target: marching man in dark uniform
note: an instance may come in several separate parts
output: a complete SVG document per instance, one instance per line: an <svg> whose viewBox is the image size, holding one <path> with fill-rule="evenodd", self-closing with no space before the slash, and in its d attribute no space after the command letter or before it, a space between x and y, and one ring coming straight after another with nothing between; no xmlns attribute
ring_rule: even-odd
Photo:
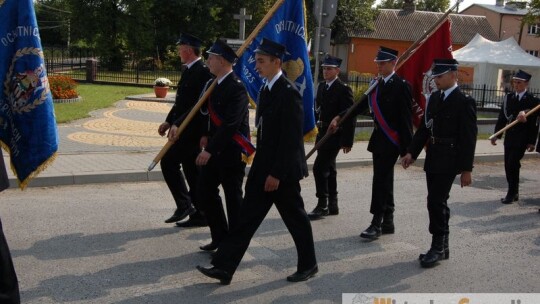
<svg viewBox="0 0 540 304"><path fill-rule="evenodd" d="M503 204L510 204L519 199L519 187L520 161L523 157L526 150L530 152L534 151L538 129L535 119L528 119L526 123L519 123L505 131L504 146L504 156L506 177L508 184L508 191L505 197L500 199ZM498 119L495 128L495 132L500 131L503 127L517 118L520 112L530 110L536 106L539 102L537 98L527 90L531 75L523 71L519 70L512 78L512 84L515 91L507 95L499 113ZM497 139L503 137L500 135L491 140L491 145L496 145Z"/></svg>
<svg viewBox="0 0 540 304"><path fill-rule="evenodd" d="M198 170L195 164L195 160L200 150L199 141L203 134L202 124L203 116L199 114L195 116L179 138L163 157L161 161L162 174L175 201L177 208L173 215L164 222L169 223L179 222L190 215L190 220L176 224L181 227L200 226L206 226L206 221L203 215L195 207L198 202L196 189L198 178ZM166 121L159 126L158 133L163 137L169 129L168 137L172 141L180 125L191 109L197 102L205 84L212 76L205 64L201 60L200 53L201 39L188 34L182 34L177 44L179 55L186 68L183 72L178 85L175 103L167 116ZM183 166L183 174L180 167Z"/></svg>
<svg viewBox="0 0 540 304"><path fill-rule="evenodd" d="M240 209L239 224L234 227L220 244L211 263L215 267L207 268L197 266L198 270L206 276L220 280L221 284L229 284L239 264L249 245L251 239L274 203L292 237L296 246L298 257L297 272L287 277L288 281L295 282L307 280L318 272L311 225L305 209L301 195L300 180L308 175L303 142L303 105L301 96L294 84L283 75L281 68L286 48L282 45L264 38L257 50L255 56L257 72L267 81L260 94L256 117L257 129L257 150L246 182L244 199Z"/></svg>
<svg viewBox="0 0 540 304"><path fill-rule="evenodd" d="M353 119L335 134L323 145L317 151L317 156L314 163L313 172L316 188L316 195L318 199L317 207L308 215L311 220L319 219L327 215L336 215L339 213L337 183L336 158L341 148L345 154L350 151L353 144L354 136L355 121ZM318 120L317 124L319 131L316 142L318 142L326 133L331 120L342 112L347 110L353 103L353 94L351 88L339 79L340 67L342 59L327 55L324 60L322 65L323 69L323 77L325 81L320 83L317 90L316 103L316 107L318 114Z"/></svg>
<svg viewBox="0 0 540 304"><path fill-rule="evenodd" d="M0 303L11 304L19 304L20 302L19 287L10 252L3 230L1 219L0 222ZM2 154L2 150L0 146L0 192L8 188L9 186L9 182Z"/></svg>
<svg viewBox="0 0 540 304"><path fill-rule="evenodd" d="M209 54L207 64L211 72L217 79L217 85L211 93L207 102L208 120L204 123L208 133L201 139L200 145L202 150L195 161L198 166L202 166L198 189L199 193L198 197L210 228L212 239L211 243L200 247L201 250L212 251L216 249L227 233L231 229L238 223L238 214L243 195L242 187L246 164L242 160L242 156L248 157L255 151L249 139L248 98L246 90L240 79L234 74L232 67L238 58L233 50L222 40L218 39L207 52ZM227 209L227 219L224 211L219 193L219 185L223 187Z"/></svg>
<svg viewBox="0 0 540 304"><path fill-rule="evenodd" d="M434 267L440 260L449 258L449 223L450 211L447 202L453 182L457 174L461 174L461 187L469 186L472 181L472 172L477 133L475 100L469 96L462 93L457 85L457 74L458 62L453 59L435 59L432 69L432 75L438 90L430 95L423 119L419 128L415 134L405 156L401 160L402 167L406 169L413 163L427 143L424 169L426 176L428 194L427 199L427 205L429 216L429 231L432 235L431 248L424 254L420 254L420 263L422 267Z"/></svg>
<svg viewBox="0 0 540 304"><path fill-rule="evenodd" d="M410 85L396 74L394 70L397 61L398 51L384 47L380 47L375 59L380 77L378 85L369 98L357 106L353 115L367 114L368 108L374 120L374 129L369 141L368 150L372 153L373 161L373 171L372 194L370 212L373 216L370 226L360 234L360 237L372 240L376 239L383 234L391 234L395 232L394 220L394 211L395 207L393 191L394 175L394 168L399 156L404 156L412 137L412 97ZM336 130L338 116L332 121L331 131Z"/></svg>

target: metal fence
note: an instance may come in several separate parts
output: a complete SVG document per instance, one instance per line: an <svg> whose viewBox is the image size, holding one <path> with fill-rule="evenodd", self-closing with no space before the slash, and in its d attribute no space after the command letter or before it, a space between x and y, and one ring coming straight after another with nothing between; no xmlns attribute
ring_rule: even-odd
<svg viewBox="0 0 540 304"><path fill-rule="evenodd" d="M148 64L142 64L141 67L133 60L127 57L124 61L124 68L119 71L112 71L103 65L92 49L60 48L49 47L44 49L46 68L49 75L64 75L69 76L80 82L143 85L148 86L153 85L155 79L163 77L170 79L175 84L179 81L181 72L177 70L160 70L152 67L148 67Z"/></svg>
<svg viewBox="0 0 540 304"><path fill-rule="evenodd" d="M503 104L505 96L509 92L507 88L501 88L494 86L484 84L478 85L474 84L458 83L460 89L465 93L473 97L476 101L478 109L485 110L499 110ZM352 75L348 77L349 86L356 87L367 86L371 82L373 78L369 76L359 75ZM529 88L528 91L536 95L540 95L540 89L533 88Z"/></svg>
<svg viewBox="0 0 540 304"><path fill-rule="evenodd" d="M155 79L162 77L168 78L175 84L179 81L181 72L177 70L160 70L150 67L146 64L140 66L133 60L126 58L124 66L125 68L121 71L111 71L102 65L92 49L64 48L45 48L44 50L47 71L49 75L56 75L60 74L69 76L78 81L84 82L141 85L148 86L153 85ZM460 89L465 93L470 95L476 100L478 109L487 110L496 110L500 109L508 89L502 89L496 86L471 84L459 84ZM361 74L352 74L344 77L355 91L355 96L360 97L372 80L372 76ZM536 95L540 95L540 89L532 88L528 90Z"/></svg>

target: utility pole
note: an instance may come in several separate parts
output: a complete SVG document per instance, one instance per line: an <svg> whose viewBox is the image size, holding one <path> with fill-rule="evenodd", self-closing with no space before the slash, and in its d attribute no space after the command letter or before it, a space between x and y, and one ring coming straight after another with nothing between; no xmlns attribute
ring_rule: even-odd
<svg viewBox="0 0 540 304"><path fill-rule="evenodd" d="M316 92L319 74L320 57L328 52L330 48L331 29L329 27L336 15L337 11L337 4L338 0L315 0L313 12L316 18L316 21L319 26L315 28L315 32L313 54L315 56L314 79L314 96Z"/></svg>

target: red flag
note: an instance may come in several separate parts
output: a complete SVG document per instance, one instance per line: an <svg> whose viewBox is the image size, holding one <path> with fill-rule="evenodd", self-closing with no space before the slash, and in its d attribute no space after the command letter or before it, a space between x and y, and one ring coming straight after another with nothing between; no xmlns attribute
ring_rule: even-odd
<svg viewBox="0 0 540 304"><path fill-rule="evenodd" d="M426 105L426 99L424 94L428 94L435 89L431 77L425 74L430 70L434 58L449 59L453 58L451 51L452 47L450 29L450 22L448 19L443 22L439 28L420 45L403 65L396 71L399 76L407 80L412 85L412 94L415 101L413 105L413 124L418 127Z"/></svg>

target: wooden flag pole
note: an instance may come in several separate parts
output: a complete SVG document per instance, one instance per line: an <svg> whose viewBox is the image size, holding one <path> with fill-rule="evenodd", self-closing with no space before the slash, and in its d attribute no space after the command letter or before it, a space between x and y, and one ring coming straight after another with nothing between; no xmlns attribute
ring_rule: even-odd
<svg viewBox="0 0 540 304"><path fill-rule="evenodd" d="M163 157L170 148L178 139L181 134L185 129L202 106L216 85L218 79L215 79L202 96L190 111L177 130L174 139L167 142L156 156L148 167L148 171L151 171ZM255 38L263 27L286 0L277 0L273 6L263 18L236 52L237 56L240 57Z"/></svg>
<svg viewBox="0 0 540 304"><path fill-rule="evenodd" d="M520 122L517 119L507 125L503 128L489 137L489 140L491 140L496 137L500 135L507 130L511 128L518 123ZM540 104L534 108L529 111L525 114L525 118L527 117L538 110L540 110Z"/></svg>
<svg viewBox="0 0 540 304"><path fill-rule="evenodd" d="M397 70L413 55L417 48L437 30L444 22L448 16L457 6L462 1L458 1L449 9L419 38L408 48L398 60L395 70ZM346 120L350 117L358 105L368 98L369 94L377 87L379 81L377 81L367 89L364 93L362 99L358 102L353 104L347 111L337 122L337 128ZM314 153L317 150L334 134L327 132L315 145L305 156L306 160L310 158Z"/></svg>

